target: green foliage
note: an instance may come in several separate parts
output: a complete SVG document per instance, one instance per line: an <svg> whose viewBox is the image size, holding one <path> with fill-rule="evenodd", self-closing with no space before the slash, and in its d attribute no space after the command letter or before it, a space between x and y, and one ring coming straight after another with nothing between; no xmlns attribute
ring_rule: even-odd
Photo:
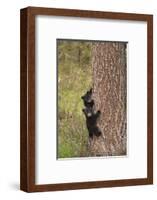
<svg viewBox="0 0 157 200"><path fill-rule="evenodd" d="M88 141L88 132L86 126L85 118L82 111L83 107L83 103L81 98L91 86L92 84L92 74L90 60L90 43L84 42L69 41L63 40L58 41L58 158L83 157L88 155L87 145Z"/></svg>

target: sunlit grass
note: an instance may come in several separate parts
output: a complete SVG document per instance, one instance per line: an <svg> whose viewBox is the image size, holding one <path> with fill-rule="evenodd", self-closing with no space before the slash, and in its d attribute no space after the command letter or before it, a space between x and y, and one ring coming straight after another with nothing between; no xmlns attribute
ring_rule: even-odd
<svg viewBox="0 0 157 200"><path fill-rule="evenodd" d="M84 157L88 155L88 151L87 147L88 141L88 132L86 126L85 118L82 111L84 105L81 98L91 86L92 84L91 67L86 65L83 69L76 64L70 63L61 63L58 67L58 81L59 79L58 86L58 158Z"/></svg>

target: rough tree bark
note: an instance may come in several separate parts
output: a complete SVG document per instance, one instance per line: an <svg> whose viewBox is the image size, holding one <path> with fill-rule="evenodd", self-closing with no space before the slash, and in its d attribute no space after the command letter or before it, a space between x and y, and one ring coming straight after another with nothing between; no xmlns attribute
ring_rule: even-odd
<svg viewBox="0 0 157 200"><path fill-rule="evenodd" d="M92 57L93 79L93 94L92 96L95 102L95 111L100 110L101 114L97 124L103 134L99 137L94 136L94 138L89 140L89 151L92 156L109 156L126 155L127 143L126 127L127 117L126 111L127 99L127 77L126 54L126 43L118 42L101 42L92 44Z"/></svg>

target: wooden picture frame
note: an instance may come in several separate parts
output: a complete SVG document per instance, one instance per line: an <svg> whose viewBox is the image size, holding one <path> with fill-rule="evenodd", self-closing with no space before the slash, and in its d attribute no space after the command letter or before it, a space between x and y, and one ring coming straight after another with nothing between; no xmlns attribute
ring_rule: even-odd
<svg viewBox="0 0 157 200"><path fill-rule="evenodd" d="M20 71L20 95L20 142L20 189L27 192L31 192L54 191L59 190L80 189L95 188L108 187L123 186L140 185L153 184L153 16L145 14L118 13L81 10L62 9L50 8L28 7L20 10L20 16ZM138 21L147 22L147 178L142 178L124 179L114 180L92 181L64 183L48 184L36 184L35 181L36 176L35 163L35 144L36 140L35 127L35 59L35 18L37 15L48 16L55 16L70 17L79 18L102 19L117 20Z"/></svg>

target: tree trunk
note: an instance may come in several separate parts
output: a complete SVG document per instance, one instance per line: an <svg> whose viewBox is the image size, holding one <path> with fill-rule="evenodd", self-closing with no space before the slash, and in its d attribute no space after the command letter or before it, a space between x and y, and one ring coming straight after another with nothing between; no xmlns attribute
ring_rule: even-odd
<svg viewBox="0 0 157 200"><path fill-rule="evenodd" d="M89 151L91 156L113 156L126 155L127 143L126 125L127 121L126 106L127 102L127 77L126 54L126 43L120 42L100 42L96 43L93 43L92 50L92 57L93 79L93 92L92 97L95 103L95 111L101 110L101 114L97 124L102 133L100 137L94 136L94 139L89 139Z"/></svg>

